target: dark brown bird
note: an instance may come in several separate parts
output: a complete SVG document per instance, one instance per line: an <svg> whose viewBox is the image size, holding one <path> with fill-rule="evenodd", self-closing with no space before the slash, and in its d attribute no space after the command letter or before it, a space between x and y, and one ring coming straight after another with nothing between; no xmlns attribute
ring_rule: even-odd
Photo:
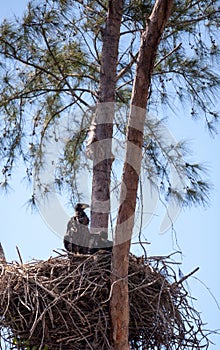
<svg viewBox="0 0 220 350"><path fill-rule="evenodd" d="M89 249L90 254L93 254L101 250L112 252L113 244L113 242L108 240L108 235L106 231L101 231L97 234L94 234L90 235L90 251Z"/></svg>
<svg viewBox="0 0 220 350"><path fill-rule="evenodd" d="M89 205L85 204L78 203L75 207L75 215L73 216L74 220L75 220L81 224L87 226L88 226L89 222L89 218L88 217L84 211L87 208L89 208Z"/></svg>
<svg viewBox="0 0 220 350"><path fill-rule="evenodd" d="M82 254L88 254L89 248L89 243L90 233L88 228L89 220L89 219L84 211L84 209L88 208L89 206L90 205L79 203L75 206L75 211L74 215L70 220L67 225L67 230L65 235L64 236L64 246L67 251L77 254L77 253Z"/></svg>

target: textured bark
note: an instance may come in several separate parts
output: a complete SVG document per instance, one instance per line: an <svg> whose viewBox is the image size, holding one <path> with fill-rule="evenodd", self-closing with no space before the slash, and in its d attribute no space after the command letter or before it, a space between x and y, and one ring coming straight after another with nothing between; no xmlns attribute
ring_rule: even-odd
<svg viewBox="0 0 220 350"><path fill-rule="evenodd" d="M112 293L110 307L112 327L113 350L129 350L129 308L128 285L127 281L129 261L129 254L132 231L134 223L134 216L136 203L136 199L141 165L144 123L149 89L159 43L164 29L172 9L172 0L157 0L150 16L147 21L146 30L142 33L139 53L137 61L136 73L133 88L126 140L127 140L126 156L123 171L122 180L127 191L121 191L119 208L115 234L115 244L113 248L112 265ZM132 159L135 159L134 165Z"/></svg>
<svg viewBox="0 0 220 350"><path fill-rule="evenodd" d="M124 0L110 0L108 3L108 11L105 29L103 30L102 34L103 38L102 57L100 75L99 98L99 104L103 104L107 106L104 112L98 108L96 115L95 137L96 145L94 155L95 160L100 154L100 149L101 149L103 161L94 162L93 167L92 194L91 223L91 232L95 232L108 229L108 221L110 209L110 177L113 158L109 154L109 150L111 150L111 141L113 129L113 124L114 112L112 104L107 107L108 102L115 102L116 73L118 57L118 47L119 43L121 22ZM105 139L108 139L108 143L107 147L98 146L97 142Z"/></svg>

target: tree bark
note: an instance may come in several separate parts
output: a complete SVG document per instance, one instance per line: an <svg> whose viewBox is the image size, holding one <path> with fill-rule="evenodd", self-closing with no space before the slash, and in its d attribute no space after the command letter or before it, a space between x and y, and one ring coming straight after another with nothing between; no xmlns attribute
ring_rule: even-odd
<svg viewBox="0 0 220 350"><path fill-rule="evenodd" d="M136 72L133 87L126 139L126 153L122 178L123 187L120 194L120 202L116 226L112 260L112 294L110 304L110 308L112 328L112 341L114 350L129 350L129 310L128 277L129 255L132 232L133 228L140 169L141 169L143 135L146 110L149 89L159 43L166 24L171 13L173 2L172 0L157 0L150 16L147 20L146 28L141 37L140 49L137 60Z"/></svg>
<svg viewBox="0 0 220 350"><path fill-rule="evenodd" d="M120 31L123 8L124 0L109 0L108 5L108 11L106 25L102 33L103 40L102 55L100 74L100 80L98 106L96 113L95 124L95 143L93 144L94 154L92 189L91 225L90 229L92 233L102 230L108 230L108 223L110 208L110 180L113 157L111 153L112 142L111 142L113 130L114 108L113 103L115 100L116 74L118 57L118 50L120 35ZM106 142L101 141L106 140Z"/></svg>

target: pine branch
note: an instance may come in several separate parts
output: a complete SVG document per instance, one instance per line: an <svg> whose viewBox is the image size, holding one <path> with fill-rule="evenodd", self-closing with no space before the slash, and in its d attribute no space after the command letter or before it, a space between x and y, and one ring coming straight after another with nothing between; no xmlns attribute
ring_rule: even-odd
<svg viewBox="0 0 220 350"><path fill-rule="evenodd" d="M132 54L132 59L127 66L122 69L118 74L117 77L117 81L122 78L122 76L126 74L127 72L137 60L138 54L140 52L138 52L133 56Z"/></svg>
<svg viewBox="0 0 220 350"><path fill-rule="evenodd" d="M165 60L170 56L176 51L180 49L182 45L182 43L179 44L172 50L163 57L157 62L155 63L154 68L154 69L158 66Z"/></svg>

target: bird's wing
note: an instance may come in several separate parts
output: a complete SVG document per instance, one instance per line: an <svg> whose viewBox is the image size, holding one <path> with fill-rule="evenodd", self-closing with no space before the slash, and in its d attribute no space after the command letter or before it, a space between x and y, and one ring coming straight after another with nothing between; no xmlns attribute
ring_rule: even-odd
<svg viewBox="0 0 220 350"><path fill-rule="evenodd" d="M79 230L79 225L77 221L73 218L71 218L67 225L67 229L65 234L63 238L71 243L75 243L77 244L78 237L80 233Z"/></svg>
<svg viewBox="0 0 220 350"><path fill-rule="evenodd" d="M85 247L89 247L90 232L87 226L83 225L80 225L80 245Z"/></svg>
<svg viewBox="0 0 220 350"><path fill-rule="evenodd" d="M67 225L67 229L66 233L64 237L65 240L77 245L87 247L89 246L89 242L90 234L88 227L79 223L75 218L74 216L73 218L71 218Z"/></svg>

